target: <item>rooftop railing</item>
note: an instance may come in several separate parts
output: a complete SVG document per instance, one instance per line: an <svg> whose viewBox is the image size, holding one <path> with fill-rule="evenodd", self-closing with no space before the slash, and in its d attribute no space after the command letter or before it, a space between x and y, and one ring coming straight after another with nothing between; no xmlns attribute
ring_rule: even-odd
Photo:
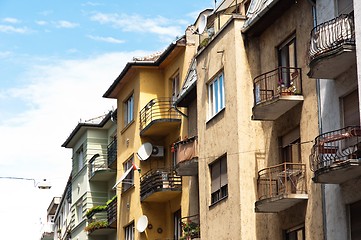
<svg viewBox="0 0 361 240"><path fill-rule="evenodd" d="M312 148L310 158L310 166L312 171L316 171L320 169L329 167L335 164L339 164L349 159L357 159L361 158L361 126L349 126L344 128L332 131L322 134L315 138L315 143Z"/></svg>
<svg viewBox="0 0 361 240"><path fill-rule="evenodd" d="M262 103L272 100L277 97L287 95L298 95L302 94L301 68L283 67L279 67L273 70L262 74L254 78L254 94L255 106Z"/></svg>
<svg viewBox="0 0 361 240"><path fill-rule="evenodd" d="M311 41L310 45L309 56L311 61L321 55L325 53L333 50L345 44L355 44L355 35L354 18L353 14L344 14L333 19L323 23L319 25L312 29L311 34Z"/></svg>
<svg viewBox="0 0 361 240"><path fill-rule="evenodd" d="M307 194L306 184L305 169L305 164L297 163L290 163L286 162L281 164L263 169L258 172L258 200L261 200L269 198L276 197L283 194Z"/></svg>
<svg viewBox="0 0 361 240"><path fill-rule="evenodd" d="M156 98L158 99L153 99L149 102L146 105L140 112L140 130L142 130L154 121L161 120L181 119L180 118L180 114L175 110L173 106L174 102L171 98Z"/></svg>

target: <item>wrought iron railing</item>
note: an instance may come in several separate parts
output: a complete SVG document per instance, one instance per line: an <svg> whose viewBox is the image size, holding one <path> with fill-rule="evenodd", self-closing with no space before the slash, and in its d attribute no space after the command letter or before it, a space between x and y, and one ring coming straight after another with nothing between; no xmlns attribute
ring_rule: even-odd
<svg viewBox="0 0 361 240"><path fill-rule="evenodd" d="M106 159L102 157L98 154L94 155L89 161L89 178L90 178L98 171L108 169L108 165Z"/></svg>
<svg viewBox="0 0 361 240"><path fill-rule="evenodd" d="M254 78L254 95L255 105L257 105L271 100L277 97L285 95L298 95L302 94L302 83L301 68L279 67L273 70L262 74Z"/></svg>
<svg viewBox="0 0 361 240"><path fill-rule="evenodd" d="M176 164L177 164L181 162L191 160L198 157L198 142L197 137L191 137L175 143L174 145L174 149L171 150L176 152Z"/></svg>
<svg viewBox="0 0 361 240"><path fill-rule="evenodd" d="M151 170L144 174L140 179L140 194L141 200L144 200L145 198L153 193L163 191L181 191L182 185L182 181L180 176L177 176L175 171L173 170L162 169L159 169L155 170Z"/></svg>
<svg viewBox="0 0 361 240"><path fill-rule="evenodd" d="M270 167L263 169L258 172L258 179L257 183L258 191L258 200L260 200L278 196L284 194L307 194L305 171L305 164L297 163L290 163L286 162L281 164Z"/></svg>
<svg viewBox="0 0 361 240"><path fill-rule="evenodd" d="M182 237L179 239L181 240L185 240L197 238L200 238L200 227L199 214L195 215L194 215L181 218L180 220L182 232Z"/></svg>
<svg viewBox="0 0 361 240"><path fill-rule="evenodd" d="M108 155L107 156L108 166L112 166L114 162L115 163L117 159L117 140L116 138L108 145L107 150Z"/></svg>
<svg viewBox="0 0 361 240"><path fill-rule="evenodd" d="M109 225L110 225L117 221L117 197L113 198L108 204L107 202L107 209L108 221Z"/></svg>
<svg viewBox="0 0 361 240"><path fill-rule="evenodd" d="M361 126L349 126L344 128L337 130L332 131L322 134L315 138L315 143L312 148L310 158L310 166L312 171L316 171L323 168L332 166L334 164L339 164L349 159L357 159L361 158Z"/></svg>
<svg viewBox="0 0 361 240"><path fill-rule="evenodd" d="M180 119L180 115L175 109L173 106L174 102L171 98L156 98L158 99L153 99L149 102L146 105L140 112L140 130L142 130L147 126L154 121L159 120L165 120Z"/></svg>
<svg viewBox="0 0 361 240"><path fill-rule="evenodd" d="M319 25L312 29L311 34L311 40L309 53L310 59L311 61L324 53L331 51L345 44L355 44L355 35L354 18L353 14L345 14L323 23Z"/></svg>

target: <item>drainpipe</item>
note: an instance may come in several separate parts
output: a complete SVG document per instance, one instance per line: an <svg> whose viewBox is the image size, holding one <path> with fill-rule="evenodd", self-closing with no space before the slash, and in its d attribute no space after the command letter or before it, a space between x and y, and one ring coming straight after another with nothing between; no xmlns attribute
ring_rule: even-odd
<svg viewBox="0 0 361 240"><path fill-rule="evenodd" d="M325 184L321 184L321 192L322 210L323 230L323 240L327 240L327 227L326 208L325 188ZM318 113L318 123L319 133L322 133L322 122L321 105L320 86L320 79L316 79L316 90L318 105L317 103ZM316 4L316 0L308 0L312 6L313 28L317 26L317 19Z"/></svg>

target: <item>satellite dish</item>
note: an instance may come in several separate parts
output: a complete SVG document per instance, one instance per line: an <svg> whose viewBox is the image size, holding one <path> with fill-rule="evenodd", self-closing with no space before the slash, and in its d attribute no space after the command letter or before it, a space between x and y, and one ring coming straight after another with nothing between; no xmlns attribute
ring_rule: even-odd
<svg viewBox="0 0 361 240"><path fill-rule="evenodd" d="M148 225L148 219L146 215L142 215L138 220L137 225L137 231L141 233L144 232Z"/></svg>
<svg viewBox="0 0 361 240"><path fill-rule="evenodd" d="M153 147L151 143L148 142L143 144L142 145L138 150L137 155L140 160L143 161L147 160L152 154L153 152Z"/></svg>
<svg viewBox="0 0 361 240"><path fill-rule="evenodd" d="M205 29L207 22L207 16L204 14L203 13L200 17L200 21L198 27L198 33L201 34L202 34Z"/></svg>

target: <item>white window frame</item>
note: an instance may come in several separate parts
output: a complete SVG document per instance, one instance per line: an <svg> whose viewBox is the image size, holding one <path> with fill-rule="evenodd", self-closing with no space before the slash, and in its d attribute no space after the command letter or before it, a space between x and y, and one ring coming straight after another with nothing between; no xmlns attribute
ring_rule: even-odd
<svg viewBox="0 0 361 240"><path fill-rule="evenodd" d="M134 232L135 234L134 227L134 222L131 223L125 227L124 228L124 232L125 240L134 240Z"/></svg>
<svg viewBox="0 0 361 240"><path fill-rule="evenodd" d="M124 126L126 126L131 123L134 119L134 94L132 93L124 102Z"/></svg>
<svg viewBox="0 0 361 240"><path fill-rule="evenodd" d="M172 79L172 101L175 101L177 98L179 94L179 92L180 78L179 73L177 73L177 75L176 73Z"/></svg>
<svg viewBox="0 0 361 240"><path fill-rule="evenodd" d="M123 181L122 186L122 190L123 192L127 190L133 186L134 184L134 171L130 171L128 175L127 175ZM133 167L133 162L134 158L133 156L131 157L123 163L124 174L130 167Z"/></svg>
<svg viewBox="0 0 361 240"><path fill-rule="evenodd" d="M212 81L211 81L207 84L208 92L208 107L209 115L208 119L212 118L218 113L225 108L225 102L224 81L224 74L222 70Z"/></svg>
<svg viewBox="0 0 361 240"><path fill-rule="evenodd" d="M82 202L78 203L76 206L76 210L78 223L80 223L83 219L83 206Z"/></svg>
<svg viewBox="0 0 361 240"><path fill-rule="evenodd" d="M84 166L84 153L83 146L79 148L77 152L77 158L78 172L80 172Z"/></svg>

